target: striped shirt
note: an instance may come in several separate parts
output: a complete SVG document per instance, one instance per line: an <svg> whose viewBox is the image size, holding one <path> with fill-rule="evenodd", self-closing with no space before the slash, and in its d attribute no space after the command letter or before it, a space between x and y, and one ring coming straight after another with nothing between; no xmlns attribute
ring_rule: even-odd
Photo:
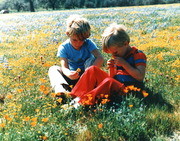
<svg viewBox="0 0 180 141"><path fill-rule="evenodd" d="M136 47L132 47L132 49L124 58L131 66L136 67L141 65L142 66L146 66L146 56L142 51L137 49ZM117 66L117 75L114 76L115 79L123 83L128 82L141 82L139 81L134 78L121 66Z"/></svg>

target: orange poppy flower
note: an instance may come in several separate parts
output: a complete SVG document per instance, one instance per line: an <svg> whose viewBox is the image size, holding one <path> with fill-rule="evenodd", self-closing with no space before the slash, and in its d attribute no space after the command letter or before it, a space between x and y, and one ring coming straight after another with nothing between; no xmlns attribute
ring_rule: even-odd
<svg viewBox="0 0 180 141"><path fill-rule="evenodd" d="M37 122L32 122L29 124L33 127L35 127L37 124Z"/></svg>
<svg viewBox="0 0 180 141"><path fill-rule="evenodd" d="M42 121L44 122L48 122L49 118L43 118Z"/></svg>
<svg viewBox="0 0 180 141"><path fill-rule="evenodd" d="M101 122L99 125L98 123L98 128L103 128L103 124Z"/></svg>
<svg viewBox="0 0 180 141"><path fill-rule="evenodd" d="M37 121L37 117L35 117L30 120L36 122Z"/></svg>
<svg viewBox="0 0 180 141"><path fill-rule="evenodd" d="M22 120L27 121L31 120L30 119L30 117L26 117Z"/></svg>
<svg viewBox="0 0 180 141"><path fill-rule="evenodd" d="M108 99L102 99L101 104L105 104L111 100Z"/></svg>
<svg viewBox="0 0 180 141"><path fill-rule="evenodd" d="M144 97L147 97L149 94L145 91L143 89L142 93Z"/></svg>
<svg viewBox="0 0 180 141"><path fill-rule="evenodd" d="M1 123L0 126L0 127L4 128L5 127L5 123Z"/></svg>
<svg viewBox="0 0 180 141"><path fill-rule="evenodd" d="M19 93L23 92L23 89L17 89L18 94Z"/></svg>

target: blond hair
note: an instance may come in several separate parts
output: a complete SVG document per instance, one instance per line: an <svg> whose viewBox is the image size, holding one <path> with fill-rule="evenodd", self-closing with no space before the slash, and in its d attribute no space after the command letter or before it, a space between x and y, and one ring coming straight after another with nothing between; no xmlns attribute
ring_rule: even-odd
<svg viewBox="0 0 180 141"><path fill-rule="evenodd" d="M130 38L128 34L126 32L126 27L123 25L119 25L115 23L112 24L104 30L104 33L102 35L102 47L104 52L107 52L110 47L113 46L119 47L123 46L126 41L129 42L130 42Z"/></svg>
<svg viewBox="0 0 180 141"><path fill-rule="evenodd" d="M83 40L89 37L90 35L90 26L88 21L86 21L88 20L79 15L71 15L67 20L67 26L66 33L69 37L73 35L77 35L80 40Z"/></svg>

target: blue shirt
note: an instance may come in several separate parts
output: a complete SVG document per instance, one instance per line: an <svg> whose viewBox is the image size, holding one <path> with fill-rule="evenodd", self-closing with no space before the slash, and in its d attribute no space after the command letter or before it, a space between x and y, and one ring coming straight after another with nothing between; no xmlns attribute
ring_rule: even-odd
<svg viewBox="0 0 180 141"><path fill-rule="evenodd" d="M68 40L67 40L59 46L57 54L58 57L65 58L68 60L69 69L72 70L76 70L77 68L81 68L83 70L85 69L84 66L85 61L89 58L93 56L93 54L91 52L96 49L98 49L96 45L92 40L88 39L86 39L80 50L78 50L74 49L70 42L69 38Z"/></svg>

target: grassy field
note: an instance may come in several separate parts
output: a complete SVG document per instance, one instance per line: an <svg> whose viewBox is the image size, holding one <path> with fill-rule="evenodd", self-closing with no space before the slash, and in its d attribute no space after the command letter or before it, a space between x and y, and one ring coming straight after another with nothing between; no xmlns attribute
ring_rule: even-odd
<svg viewBox="0 0 180 141"><path fill-rule="evenodd" d="M180 76L179 72L180 64L180 54L179 50L180 46L180 29L179 25L180 21L179 17L180 13L180 4L173 4L171 5L159 5L153 6L131 7L74 10L28 13L23 13L0 15L0 111L0 141L36 141L40 140L57 141L71 140L82 141L92 140L97 141L148 141L180 139L180 132L179 128L180 114L179 110L180 91L179 82ZM147 72L145 80L146 86L145 90L147 97L143 97L141 93L132 88L126 96L120 97L117 96L116 101L107 103L102 103L93 107L85 107L83 106L78 109L67 109L63 104L58 102L53 92L50 87L49 79L47 75L48 68L55 64L59 64L59 60L56 56L57 49L60 44L68 38L65 35L65 19L72 14L83 14L90 22L92 30L92 34L90 38L94 40L101 50L101 35L104 29L110 24L114 22L125 25L128 29L131 39L131 45L136 46L145 52L148 58L148 63ZM106 60L109 56L103 53ZM72 99L68 98L67 103Z"/></svg>

